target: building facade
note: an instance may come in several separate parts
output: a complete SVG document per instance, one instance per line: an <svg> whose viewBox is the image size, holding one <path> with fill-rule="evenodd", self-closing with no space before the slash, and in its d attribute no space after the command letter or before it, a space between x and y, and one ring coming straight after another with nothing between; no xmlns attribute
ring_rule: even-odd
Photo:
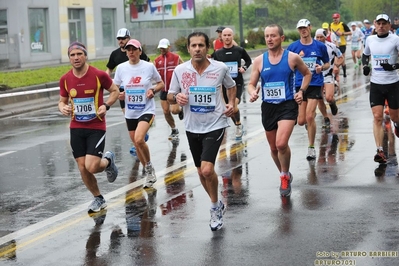
<svg viewBox="0 0 399 266"><path fill-rule="evenodd" d="M125 27L125 15L124 0L12 0L0 0L0 60L2 68L13 68L50 65L68 62L67 49L70 43L74 41L81 41L87 46L89 59L106 58L116 47L116 33L118 28Z"/></svg>

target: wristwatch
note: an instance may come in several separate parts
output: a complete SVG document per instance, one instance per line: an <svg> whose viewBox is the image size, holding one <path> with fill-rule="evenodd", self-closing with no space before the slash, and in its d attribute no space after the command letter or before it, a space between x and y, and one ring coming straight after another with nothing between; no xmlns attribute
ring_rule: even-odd
<svg viewBox="0 0 399 266"><path fill-rule="evenodd" d="M110 108L110 107L107 103L103 103L103 104L106 108L107 112Z"/></svg>

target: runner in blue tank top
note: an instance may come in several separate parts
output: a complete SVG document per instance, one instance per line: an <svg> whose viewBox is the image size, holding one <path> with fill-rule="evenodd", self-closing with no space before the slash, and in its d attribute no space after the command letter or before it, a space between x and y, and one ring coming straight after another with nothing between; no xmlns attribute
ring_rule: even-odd
<svg viewBox="0 0 399 266"><path fill-rule="evenodd" d="M250 102L256 101L259 97L258 93L262 89L262 122L271 151L272 157L280 173L280 195L285 198L291 195L291 184L293 177L289 171L291 154L288 142L296 122L298 114L298 104L302 104L303 95L307 88L311 79L311 73L299 55L285 50L280 46L285 38L281 26L275 24L265 27L265 40L269 51L255 58L248 87L248 91L250 95ZM299 91L295 93L295 70L299 71L303 77ZM261 79L261 87L256 87L260 77Z"/></svg>
<svg viewBox="0 0 399 266"><path fill-rule="evenodd" d="M307 160L316 160L316 154L314 146L316 132L315 113L319 99L323 98L321 89L324 82L323 71L330 68L329 58L326 46L322 43L312 38L311 33L311 26L309 20L305 19L301 19L297 24L297 28L300 35L300 40L294 42L286 49L299 55L312 73L312 78L309 87L304 96L304 104L300 105L298 119L298 124L301 125L307 124L308 138L309 142ZM299 89L302 81L302 75L296 70L296 88Z"/></svg>

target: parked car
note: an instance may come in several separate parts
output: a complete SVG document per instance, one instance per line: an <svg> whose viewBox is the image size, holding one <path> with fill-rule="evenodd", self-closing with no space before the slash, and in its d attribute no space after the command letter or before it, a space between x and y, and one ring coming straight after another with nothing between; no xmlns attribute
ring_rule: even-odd
<svg viewBox="0 0 399 266"><path fill-rule="evenodd" d="M364 25L362 21L349 21L351 22L347 23L348 27L350 28L352 24L353 23L355 23L359 28L359 24L361 24L360 28L364 27Z"/></svg>

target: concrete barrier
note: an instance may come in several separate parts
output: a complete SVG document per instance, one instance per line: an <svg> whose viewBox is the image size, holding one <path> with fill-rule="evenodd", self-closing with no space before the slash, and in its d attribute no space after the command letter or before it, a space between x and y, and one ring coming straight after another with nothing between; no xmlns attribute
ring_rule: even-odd
<svg viewBox="0 0 399 266"><path fill-rule="evenodd" d="M25 88L13 90L13 92L7 93L0 93L0 118L2 118L32 111L37 110L41 108L46 108L52 106L56 106L59 98L59 87L46 88L46 84L42 84L44 85L32 86Z"/></svg>

